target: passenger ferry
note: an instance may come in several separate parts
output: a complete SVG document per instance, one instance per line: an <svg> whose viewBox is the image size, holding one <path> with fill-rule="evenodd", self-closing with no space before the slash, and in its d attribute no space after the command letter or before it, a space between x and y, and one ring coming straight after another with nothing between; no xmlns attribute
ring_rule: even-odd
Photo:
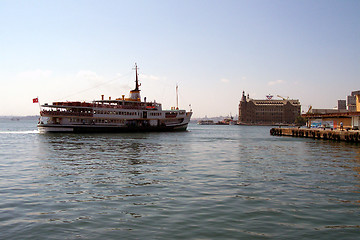
<svg viewBox="0 0 360 240"><path fill-rule="evenodd" d="M162 110L162 104L155 102L147 102L146 98L141 102L138 75L138 69L135 63L136 78L135 83L135 89L130 91L130 97L126 99L124 95L120 98L105 100L103 94L101 99L90 102L71 101L63 102L55 102L48 104L41 105L38 127L40 133L53 132L66 132L83 133L106 132L132 132L155 131L185 131L192 115L192 111L181 110L177 107L172 107L171 110Z"/></svg>

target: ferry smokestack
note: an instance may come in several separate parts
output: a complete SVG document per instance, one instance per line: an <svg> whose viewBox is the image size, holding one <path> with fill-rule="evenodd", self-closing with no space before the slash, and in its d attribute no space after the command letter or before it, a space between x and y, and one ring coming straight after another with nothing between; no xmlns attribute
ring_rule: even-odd
<svg viewBox="0 0 360 240"><path fill-rule="evenodd" d="M104 95L101 95L102 100L104 100Z"/></svg>
<svg viewBox="0 0 360 240"><path fill-rule="evenodd" d="M109 96L109 100L111 100L111 96Z"/></svg>

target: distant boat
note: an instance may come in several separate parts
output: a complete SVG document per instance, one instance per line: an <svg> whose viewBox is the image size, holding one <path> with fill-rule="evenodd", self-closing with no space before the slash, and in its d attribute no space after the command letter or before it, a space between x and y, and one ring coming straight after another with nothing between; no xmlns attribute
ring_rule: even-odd
<svg viewBox="0 0 360 240"><path fill-rule="evenodd" d="M230 122L229 120L229 125L236 125L238 123L236 121L232 120Z"/></svg>
<svg viewBox="0 0 360 240"><path fill-rule="evenodd" d="M237 121L233 120L233 119L232 115L231 117L225 118L221 121L218 122L217 125L237 125Z"/></svg>
<svg viewBox="0 0 360 240"><path fill-rule="evenodd" d="M42 105L41 115L38 126L39 132L43 133L50 132L72 132L76 133L109 132L132 132L155 131L185 131L192 115L192 111L181 110L177 107L174 107L169 110L162 110L162 106L160 103L152 102L141 101L140 92L140 85L138 79L137 66L135 63L136 76L135 89L130 91L130 97L125 99L125 95L114 100L104 100L104 94L101 99L90 102L53 102L51 105L47 104Z"/></svg>
<svg viewBox="0 0 360 240"><path fill-rule="evenodd" d="M215 125L214 121L212 120L200 120L196 123L199 125Z"/></svg>

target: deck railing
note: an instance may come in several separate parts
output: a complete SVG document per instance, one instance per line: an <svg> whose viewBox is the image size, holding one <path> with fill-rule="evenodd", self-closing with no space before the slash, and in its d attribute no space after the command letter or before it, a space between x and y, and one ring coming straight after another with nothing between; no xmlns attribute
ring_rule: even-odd
<svg viewBox="0 0 360 240"><path fill-rule="evenodd" d="M62 111L56 111L46 110L42 110L40 113L41 116L48 116L46 115L53 116L81 116L92 117L93 115L93 113L76 112Z"/></svg>

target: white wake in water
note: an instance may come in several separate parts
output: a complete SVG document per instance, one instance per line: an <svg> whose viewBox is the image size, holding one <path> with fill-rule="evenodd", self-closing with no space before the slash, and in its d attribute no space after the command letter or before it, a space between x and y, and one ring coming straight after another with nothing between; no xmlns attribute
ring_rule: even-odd
<svg viewBox="0 0 360 240"><path fill-rule="evenodd" d="M28 130L26 131L0 131L0 134L36 134L40 132L37 130Z"/></svg>

